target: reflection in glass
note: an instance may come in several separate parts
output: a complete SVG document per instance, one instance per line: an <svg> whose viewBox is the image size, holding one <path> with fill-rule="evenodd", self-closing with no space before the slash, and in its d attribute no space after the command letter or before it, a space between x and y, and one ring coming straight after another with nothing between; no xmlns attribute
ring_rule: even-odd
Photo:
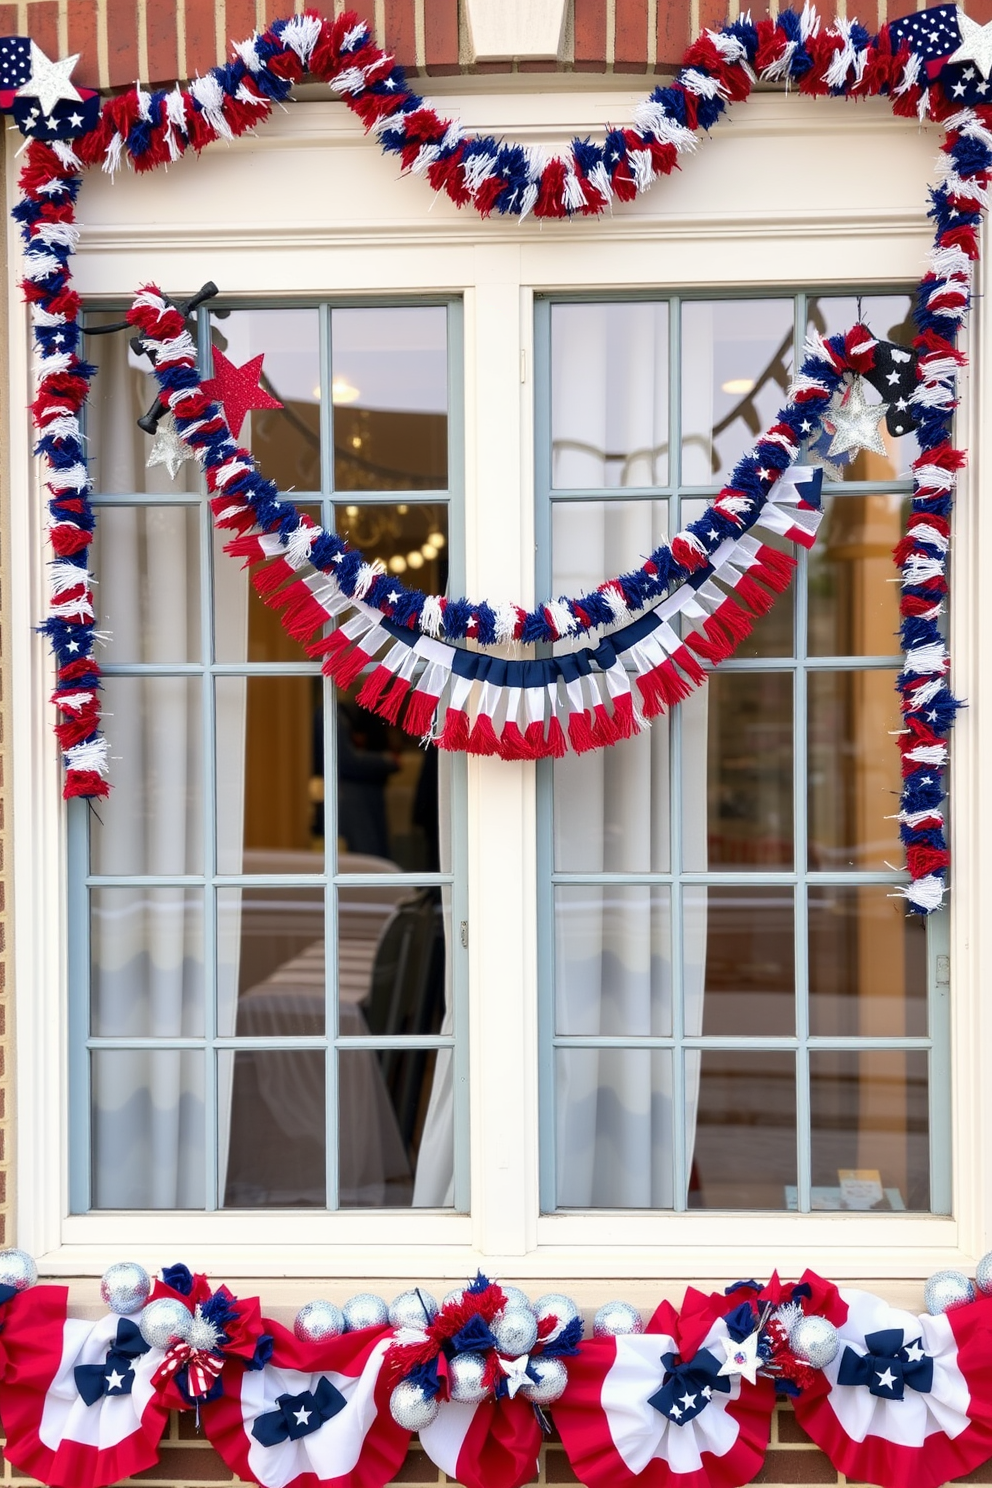
<svg viewBox="0 0 992 1488"><path fill-rule="evenodd" d="M695 1127L687 1121L689 1172L688 1208L692 1209L781 1210L788 1206L787 1186L796 1184L796 1097L794 1055L790 1052L706 1050L686 1052L686 1096L690 1116L694 1093L697 1101Z"/></svg>
<svg viewBox="0 0 992 1488"><path fill-rule="evenodd" d="M684 301L682 307L682 484L700 486L719 485L758 435L774 421L789 383L793 359L793 302L789 300L750 300Z"/></svg>
<svg viewBox="0 0 992 1488"><path fill-rule="evenodd" d="M444 306L335 309L331 317L335 489L339 491L388 490L442 490L447 488L447 312Z"/></svg>
<svg viewBox="0 0 992 1488"><path fill-rule="evenodd" d="M437 1050L349 1050L339 1054L339 1200L341 1207L404 1207L425 1203L418 1192L418 1160L422 1147L429 1163L436 1147L450 1153L452 1109L435 1111L428 1134L425 1123L438 1060ZM448 1207L451 1201L443 1194L438 1198L425 1200L429 1207Z"/></svg>
<svg viewBox="0 0 992 1488"><path fill-rule="evenodd" d="M254 887L222 888L217 891L218 941L217 1027L222 1036L242 1035L253 1037L322 1035L325 1025L324 891L321 887Z"/></svg>
<svg viewBox="0 0 992 1488"><path fill-rule="evenodd" d="M667 886L613 885L558 886L555 896L556 959L555 988L556 1030L561 1035L646 1035L665 1036L671 1033L671 891Z"/></svg>
<svg viewBox="0 0 992 1488"><path fill-rule="evenodd" d="M218 1130L229 1133L226 1151L221 1142L219 1188L226 1208L323 1207L326 1201L325 1053L320 1050L247 1050L218 1052Z"/></svg>
<svg viewBox="0 0 992 1488"><path fill-rule="evenodd" d="M813 1051L810 1056L813 1204L821 1208L862 1208L926 1211L930 1206L928 1098L928 1056L924 1051L873 1050L869 1051Z"/></svg>
<svg viewBox="0 0 992 1488"><path fill-rule="evenodd" d="M793 653L793 618L796 590L793 584L786 593L773 596L773 606L766 614L752 618L753 631L737 645L734 654L736 658L790 657ZM702 517L710 503L704 498L682 499L681 505L680 528ZM795 556L795 544L778 535L761 531L760 538L764 545ZM729 591L718 581L716 587L723 592Z"/></svg>
<svg viewBox="0 0 992 1488"><path fill-rule="evenodd" d="M552 485L557 488L589 489L665 485L668 480L668 305L660 302L553 305L551 315Z"/></svg>
<svg viewBox="0 0 992 1488"><path fill-rule="evenodd" d="M97 812L90 813L90 847L92 871L99 874L183 874L203 872L202 825L203 800L201 682L198 677L147 676L136 678L112 676L103 678L103 709L112 743L114 788Z"/></svg>
<svg viewBox="0 0 992 1488"><path fill-rule="evenodd" d="M555 1055L556 1091L557 1205L564 1208L636 1208L671 1209L673 1202L672 1146L672 1054L667 1050L557 1048Z"/></svg>
<svg viewBox="0 0 992 1488"><path fill-rule="evenodd" d="M99 624L110 632L100 661L109 664L142 662L166 663L199 661L201 652L200 605L199 510L193 506L133 506L102 506L91 551L99 605Z"/></svg>
<svg viewBox="0 0 992 1488"><path fill-rule="evenodd" d="M401 578L406 586L436 595L446 594L448 584L448 506L444 504L410 502L397 504L350 504L336 507L334 515L336 531L354 547L361 550L367 561L380 560L390 574Z"/></svg>
<svg viewBox="0 0 992 1488"><path fill-rule="evenodd" d="M91 1031L97 1037L195 1037L203 1034L204 959L202 891L173 887L122 887L91 890Z"/></svg>
<svg viewBox="0 0 992 1488"><path fill-rule="evenodd" d="M343 886L338 890L337 942L340 1032L342 1037L376 1035L421 1035L440 1032L444 1014L447 984L445 922L440 887L415 888L399 883L395 887Z"/></svg>
<svg viewBox="0 0 992 1488"><path fill-rule="evenodd" d="M651 728L608 749L576 754L572 752L554 763L555 870L571 872L668 872L670 863L670 736L667 716L652 719Z"/></svg>
<svg viewBox="0 0 992 1488"><path fill-rule="evenodd" d="M927 1036L927 963L926 924L919 916L906 915L902 900L893 896L889 886L830 886L812 886L809 892L809 964L810 1032L816 1036Z"/></svg>
<svg viewBox="0 0 992 1488"><path fill-rule="evenodd" d="M733 672L718 670L681 706L684 867L691 872L724 866L789 867L792 863L793 682L789 673Z"/></svg>
<svg viewBox="0 0 992 1488"><path fill-rule="evenodd" d="M319 317L316 309L248 309L211 313L211 341L237 368L263 354L261 387L280 401L284 407L250 412L237 439L251 451L263 474L285 490L320 491L320 384Z"/></svg>
<svg viewBox="0 0 992 1488"><path fill-rule="evenodd" d="M285 631L280 612L267 606L251 585L249 572L242 566L243 561L224 552L225 544L231 540L232 534L215 528L212 533L214 614L214 653L216 661L225 663L285 661L296 664L307 660L301 643ZM298 509L318 525L322 524L321 506L302 502Z"/></svg>
<svg viewBox="0 0 992 1488"><path fill-rule="evenodd" d="M553 555L552 594L577 596L593 590L607 579L630 570L649 556L668 535L668 502L641 500L586 501L556 501L552 507L552 547Z"/></svg>
<svg viewBox="0 0 992 1488"><path fill-rule="evenodd" d="M702 1034L721 1036L788 1036L795 1033L794 890L786 887L746 887L687 885L683 889L685 985L687 1030L692 1017L691 1003L699 978L700 963L704 960L705 974L702 989Z"/></svg>
<svg viewBox="0 0 992 1488"><path fill-rule="evenodd" d="M824 500L824 518L816 543L808 558L809 617L808 624L808 651L815 656L893 655L899 650L899 589L892 582L892 550L903 535L906 498L893 494L827 496Z"/></svg>
<svg viewBox="0 0 992 1488"><path fill-rule="evenodd" d="M814 870L884 870L902 856L895 813L900 786L900 764L897 749L882 747L901 726L892 670L814 671L808 675L809 723L809 867Z"/></svg>
<svg viewBox="0 0 992 1488"><path fill-rule="evenodd" d="M196 1209L205 1205L204 1126L204 1054L199 1050L102 1050L91 1053L92 1147L92 1205L99 1209Z"/></svg>

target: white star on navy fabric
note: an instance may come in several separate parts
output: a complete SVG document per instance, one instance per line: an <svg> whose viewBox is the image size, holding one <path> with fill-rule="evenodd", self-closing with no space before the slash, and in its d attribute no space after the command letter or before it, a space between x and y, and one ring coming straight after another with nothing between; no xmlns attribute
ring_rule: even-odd
<svg viewBox="0 0 992 1488"><path fill-rule="evenodd" d="M984 78L988 79L992 70L992 22L982 26L959 9L957 19L962 44L949 57L949 62L973 61Z"/></svg>
<svg viewBox="0 0 992 1488"><path fill-rule="evenodd" d="M890 23L890 32L896 50L901 42L907 42L912 52L927 61L945 57L960 43L962 36L959 27L961 13L954 4L946 4L928 10L921 14L911 14Z"/></svg>
<svg viewBox="0 0 992 1488"><path fill-rule="evenodd" d="M301 1409L293 1413L296 1423L300 1425L308 1425L312 1412L302 1407Z"/></svg>
<svg viewBox="0 0 992 1488"><path fill-rule="evenodd" d="M925 1356L919 1339L907 1345L904 1351L909 1362L918 1362ZM936 713L931 716L936 717Z"/></svg>
<svg viewBox="0 0 992 1488"><path fill-rule="evenodd" d="M107 1388L108 1392L112 1390L121 1390L123 1386L126 1376L119 1373L115 1370L111 1370L107 1376Z"/></svg>
<svg viewBox="0 0 992 1488"><path fill-rule="evenodd" d="M895 1377L891 1370L887 1368L883 1373L877 1373L877 1379L880 1386L886 1389L894 1389L895 1383Z"/></svg>
<svg viewBox="0 0 992 1488"><path fill-rule="evenodd" d="M81 95L68 79L79 57L79 53L58 61L52 61L31 41L31 76L29 81L17 89L17 95L36 98L43 113L49 116L57 102L63 99L82 102Z"/></svg>
<svg viewBox="0 0 992 1488"><path fill-rule="evenodd" d="M884 455L888 454L879 427L889 410L889 405L883 403L869 404L865 398L863 378L856 377L842 401L832 403L825 416L834 427L835 431L828 452L829 458L841 453L862 449Z"/></svg>
<svg viewBox="0 0 992 1488"><path fill-rule="evenodd" d="M688 1390L685 1395L680 1398L680 1403L688 1410L692 1409L695 1405L697 1397L696 1394L689 1395Z"/></svg>
<svg viewBox="0 0 992 1488"><path fill-rule="evenodd" d="M31 42L27 36L8 36L0 37L0 90L5 91L13 90L26 83L31 76L30 55Z"/></svg>

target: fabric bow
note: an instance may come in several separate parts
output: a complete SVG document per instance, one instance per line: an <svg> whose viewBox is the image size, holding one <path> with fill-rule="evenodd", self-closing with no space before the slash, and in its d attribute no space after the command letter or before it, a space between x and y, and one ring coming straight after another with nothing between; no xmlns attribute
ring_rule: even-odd
<svg viewBox="0 0 992 1488"><path fill-rule="evenodd" d="M906 1385L921 1393L930 1392L933 1381L933 1360L923 1352L921 1337L905 1344L903 1329L887 1329L865 1335L866 1352L863 1356L847 1345L842 1357L838 1373L838 1385L866 1385L873 1396L889 1400L903 1400Z"/></svg>
<svg viewBox="0 0 992 1488"><path fill-rule="evenodd" d="M252 1434L262 1446L272 1447L288 1440L294 1441L319 1430L322 1425L346 1406L346 1399L339 1389L325 1377L321 1377L314 1391L304 1391L299 1394L283 1394L277 1398L275 1409L258 1417L252 1427Z"/></svg>
<svg viewBox="0 0 992 1488"><path fill-rule="evenodd" d="M155 1388L162 1388L184 1371L186 1375L186 1390L191 1400L200 1400L210 1397L221 1388L213 1389L224 1365L224 1357L209 1350L195 1349L185 1342L177 1342L168 1349L162 1362L152 1377L152 1383Z"/></svg>
<svg viewBox="0 0 992 1488"><path fill-rule="evenodd" d="M131 1394L134 1379L133 1360L148 1352L149 1346L141 1336L138 1326L131 1319L121 1318L118 1323L116 1339L109 1348L104 1362L99 1364L79 1365L74 1368L74 1378L78 1394L88 1406L95 1404L105 1395L112 1396Z"/></svg>
<svg viewBox="0 0 992 1488"><path fill-rule="evenodd" d="M702 1348L687 1362L680 1362L678 1354L668 1353L662 1356L661 1361L666 1371L665 1381L659 1390L649 1398L649 1404L676 1424L683 1426L700 1414L710 1402L714 1391L730 1394L731 1382L729 1377L720 1375L720 1363L708 1349Z"/></svg>

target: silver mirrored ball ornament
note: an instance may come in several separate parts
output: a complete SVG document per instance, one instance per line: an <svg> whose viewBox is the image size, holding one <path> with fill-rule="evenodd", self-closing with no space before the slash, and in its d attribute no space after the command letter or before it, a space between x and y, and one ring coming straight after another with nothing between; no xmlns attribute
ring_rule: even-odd
<svg viewBox="0 0 992 1488"><path fill-rule="evenodd" d="M356 1331L376 1327L384 1327L389 1323L388 1306L383 1299L377 1295L363 1292L348 1300L342 1309L347 1331Z"/></svg>
<svg viewBox="0 0 992 1488"><path fill-rule="evenodd" d="M521 1395L538 1405L549 1405L560 1399L567 1385L568 1379L567 1368L560 1358L538 1356L530 1360L530 1368L538 1377L538 1383L529 1383L521 1388Z"/></svg>
<svg viewBox="0 0 992 1488"><path fill-rule="evenodd" d="M150 1347L168 1349L173 1343L187 1341L192 1330L193 1318L188 1309L178 1298L160 1297L148 1303L141 1313L138 1324L142 1337Z"/></svg>
<svg viewBox="0 0 992 1488"><path fill-rule="evenodd" d="M438 1311L437 1301L429 1292L422 1288L415 1288L398 1295L389 1306L388 1318L390 1325L396 1328L402 1327L416 1329L424 1329L432 1322Z"/></svg>
<svg viewBox="0 0 992 1488"><path fill-rule="evenodd" d="M962 1273L951 1270L941 1270L931 1276L925 1285L924 1298L926 1309L933 1317L975 1300L975 1290L971 1281Z"/></svg>
<svg viewBox="0 0 992 1488"><path fill-rule="evenodd" d="M789 1332L789 1343L793 1353L816 1369L822 1369L834 1359L838 1353L840 1341L837 1328L822 1316L810 1315L799 1318Z"/></svg>
<svg viewBox="0 0 992 1488"><path fill-rule="evenodd" d="M532 1309L532 1305L527 1295L518 1287L499 1284L506 1300L503 1308L515 1308Z"/></svg>
<svg viewBox="0 0 992 1488"><path fill-rule="evenodd" d="M537 1299L533 1305L533 1309L539 1322L550 1316L556 1317L561 1327L565 1326L582 1315L575 1301L562 1293L547 1293Z"/></svg>
<svg viewBox="0 0 992 1488"><path fill-rule="evenodd" d="M326 1339L338 1337L345 1331L345 1321L342 1309L332 1302L321 1299L315 1299L303 1305L294 1321L294 1333L297 1339L306 1343L316 1343Z"/></svg>
<svg viewBox="0 0 992 1488"><path fill-rule="evenodd" d="M518 1357L529 1352L537 1340L537 1320L529 1308L508 1306L490 1323L490 1330L495 1338L500 1352L511 1357Z"/></svg>
<svg viewBox="0 0 992 1488"><path fill-rule="evenodd" d="M449 1363L449 1391L451 1400L463 1403L477 1403L485 1399L489 1392L484 1382L486 1360L482 1354L474 1352L463 1352L454 1356Z"/></svg>
<svg viewBox="0 0 992 1488"><path fill-rule="evenodd" d="M394 1388L390 1397L390 1412L395 1422L402 1428L411 1432L416 1432L428 1426L437 1418L440 1404L436 1398L428 1396L420 1385L408 1380L403 1380Z"/></svg>
<svg viewBox="0 0 992 1488"><path fill-rule="evenodd" d="M134 1262L119 1262L110 1266L102 1278L100 1288L102 1300L111 1312L120 1315L128 1315L141 1309L146 1303L151 1290L151 1279L143 1267Z"/></svg>
<svg viewBox="0 0 992 1488"><path fill-rule="evenodd" d="M988 1295L992 1294L992 1252L988 1252L981 1257L976 1267L976 1285L982 1293Z"/></svg>
<svg viewBox="0 0 992 1488"><path fill-rule="evenodd" d="M594 1320L594 1336L599 1337L639 1334L643 1332L643 1322L639 1311L630 1304L621 1300L605 1303L596 1313Z"/></svg>
<svg viewBox="0 0 992 1488"><path fill-rule="evenodd" d="M441 1307L460 1304L464 1297L464 1288L457 1288L446 1293L442 1300Z"/></svg>
<svg viewBox="0 0 992 1488"><path fill-rule="evenodd" d="M11 1248L0 1250L0 1284L12 1287L18 1292L28 1289L37 1282L37 1268L33 1257L23 1250Z"/></svg>

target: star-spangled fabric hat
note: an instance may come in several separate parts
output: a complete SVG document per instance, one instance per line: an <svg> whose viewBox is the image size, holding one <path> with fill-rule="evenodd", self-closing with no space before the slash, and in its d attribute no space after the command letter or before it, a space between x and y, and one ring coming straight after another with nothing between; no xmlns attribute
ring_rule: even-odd
<svg viewBox="0 0 992 1488"><path fill-rule="evenodd" d="M9 110L23 135L30 138L48 141L75 138L92 130L98 122L100 107L100 94L86 90L80 90L81 100L61 100L55 103L50 114L45 114L40 108L37 100L29 96L15 97Z"/></svg>
<svg viewBox="0 0 992 1488"><path fill-rule="evenodd" d="M961 43L956 4L945 4L910 14L889 23L889 33L895 47L904 43L927 64L941 64Z"/></svg>
<svg viewBox="0 0 992 1488"><path fill-rule="evenodd" d="M0 109L7 111L11 105L4 95L12 95L15 90L29 81L31 74L31 61L30 40L27 36L8 35L0 37Z"/></svg>

